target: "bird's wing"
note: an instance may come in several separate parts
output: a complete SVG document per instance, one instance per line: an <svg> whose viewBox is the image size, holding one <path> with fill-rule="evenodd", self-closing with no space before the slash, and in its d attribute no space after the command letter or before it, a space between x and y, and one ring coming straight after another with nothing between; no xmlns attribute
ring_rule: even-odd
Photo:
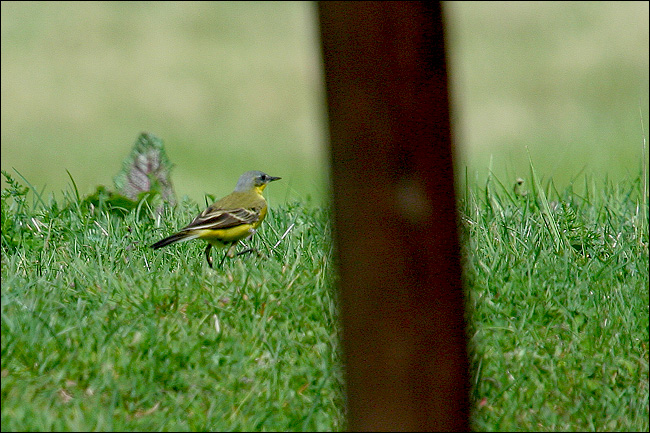
<svg viewBox="0 0 650 433"><path fill-rule="evenodd" d="M252 208L220 209L210 206L199 215L187 226L182 230L193 230L208 229L213 230L231 228L243 224L251 224L257 221L260 215L260 209L256 207Z"/></svg>

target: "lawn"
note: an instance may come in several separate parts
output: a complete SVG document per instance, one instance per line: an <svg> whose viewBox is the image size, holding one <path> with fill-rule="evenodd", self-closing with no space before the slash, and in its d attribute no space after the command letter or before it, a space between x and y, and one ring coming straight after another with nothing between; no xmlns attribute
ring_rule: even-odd
<svg viewBox="0 0 650 433"><path fill-rule="evenodd" d="M281 199L327 201L328 156L323 74L316 4L305 2L1 2L1 169L17 169L36 185L58 194L67 187L69 170L83 195L91 192L99 184L108 185L137 134L148 131L162 138L176 167L174 182L179 196L187 195L199 203L206 192L221 196L230 191L232 179L247 170L259 170L288 179L272 191ZM510 182L527 172L527 146L540 171L553 178L562 190L581 170L618 181L638 174L642 126L650 117L648 106L648 2L444 2L454 134L459 173L466 167L484 185L490 158L495 159L491 170Z"/></svg>
<svg viewBox="0 0 650 433"><path fill-rule="evenodd" d="M648 367L649 314L648 269L648 209L641 180L612 185L606 182L586 181L578 187L587 194L578 196L570 187L561 192L555 191L551 182L535 185L536 174L530 173L533 183L526 194L514 192L510 185L503 186L492 177L484 189L468 188L461 206L465 283L468 294L469 336L473 380L473 421L475 430L526 431L647 431L649 410Z"/></svg>
<svg viewBox="0 0 650 433"><path fill-rule="evenodd" d="M222 269L209 270L199 243L184 243L155 252L147 246L188 223L188 216L198 214L200 206L186 199L173 209L166 207L162 215L144 205L123 217L82 204L70 189L62 202L38 203L37 210L22 201L17 188L3 191L2 220L2 428L7 431L106 430L226 431L231 430L339 430L342 424L341 362L338 353L337 311L331 281L331 248L328 213L319 208L305 207L297 203L274 206L252 244L261 252L227 261ZM12 193L16 201L4 201Z"/></svg>
<svg viewBox="0 0 650 433"><path fill-rule="evenodd" d="M327 209L299 202L274 203L259 233L249 242L260 252L228 259L222 269L208 269L200 242L188 242L153 251L147 246L174 231L205 206L186 199L160 213L146 202L126 214L88 205L71 186L57 199L37 196L34 202L26 200L23 183L10 180L2 195L2 430L97 430L340 430L345 427L343 386L329 216ZM570 188L557 193L552 184L531 173L529 183L515 192L492 177L485 186L468 186L459 199L472 377L473 427L478 430L648 430L648 208L639 179L617 184L585 181L586 195L576 195Z"/></svg>

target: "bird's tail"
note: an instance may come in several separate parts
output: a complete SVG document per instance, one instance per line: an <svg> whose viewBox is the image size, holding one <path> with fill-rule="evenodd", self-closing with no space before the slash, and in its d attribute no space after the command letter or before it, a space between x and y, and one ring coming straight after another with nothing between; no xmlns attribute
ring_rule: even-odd
<svg viewBox="0 0 650 433"><path fill-rule="evenodd" d="M150 246L155 250L164 247L173 243L192 239L197 238L196 234L189 232L182 231L172 235L157 242Z"/></svg>

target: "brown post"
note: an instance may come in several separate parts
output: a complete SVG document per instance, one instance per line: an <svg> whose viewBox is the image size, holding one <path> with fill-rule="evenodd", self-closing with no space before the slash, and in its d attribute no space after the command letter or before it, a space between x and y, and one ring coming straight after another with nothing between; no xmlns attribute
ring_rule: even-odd
<svg viewBox="0 0 650 433"><path fill-rule="evenodd" d="M335 241L337 253L348 405L348 428L352 430L465 430L469 429L468 376L459 249L457 235L444 44L440 4L435 2L319 2L319 7L330 122Z"/></svg>

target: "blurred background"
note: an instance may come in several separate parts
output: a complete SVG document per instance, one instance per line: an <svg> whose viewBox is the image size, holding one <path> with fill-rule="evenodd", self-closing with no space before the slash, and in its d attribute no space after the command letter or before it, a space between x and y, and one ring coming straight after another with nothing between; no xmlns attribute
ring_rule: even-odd
<svg viewBox="0 0 650 433"><path fill-rule="evenodd" d="M98 184L109 186L140 132L151 132L163 140L169 157L175 165L172 177L178 197L186 195L203 205L204 193L221 196L231 192L240 173L254 168L284 178L266 192L275 204L295 199L318 205L328 198L328 160L324 93L315 2L1 2L1 168L19 180L14 168L39 190L58 196L71 185L66 169L71 173L82 195L92 193ZM615 180L639 176L643 149L643 125L648 126L649 2L445 2L458 178L484 182L489 168L506 184L528 175L527 147L539 174L562 187L583 174Z"/></svg>

